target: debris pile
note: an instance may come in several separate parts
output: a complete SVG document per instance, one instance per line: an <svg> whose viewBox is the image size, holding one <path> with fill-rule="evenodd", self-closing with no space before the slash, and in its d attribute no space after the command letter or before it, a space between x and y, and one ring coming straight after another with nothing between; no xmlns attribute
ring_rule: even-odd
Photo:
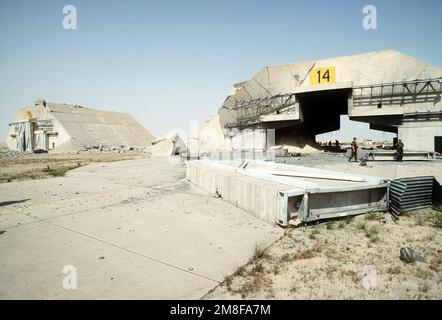
<svg viewBox="0 0 442 320"><path fill-rule="evenodd" d="M127 146L121 145L117 146L105 145L81 145L78 151L81 152L106 152L121 153L134 152L141 153L139 152L144 152L145 148L146 147L131 146Z"/></svg>
<svg viewBox="0 0 442 320"><path fill-rule="evenodd" d="M153 157L167 157L173 155L178 155L182 152L186 150L186 145L185 143L178 134L173 134L175 135L165 137L152 141L152 145L145 148L145 152L149 153Z"/></svg>
<svg viewBox="0 0 442 320"><path fill-rule="evenodd" d="M276 150L279 149L285 149L290 154L304 154L319 153L323 152L322 150L311 145L307 144L303 146L281 145L278 145L271 148Z"/></svg>
<svg viewBox="0 0 442 320"><path fill-rule="evenodd" d="M31 152L21 152L14 150L3 150L1 151L0 152L0 159L6 158L10 158L15 159L21 158L26 155L33 155L33 153Z"/></svg>
<svg viewBox="0 0 442 320"><path fill-rule="evenodd" d="M404 247L400 249L400 260L401 260L406 263L412 263L416 261L425 262L425 258L422 255L422 254L416 251L411 248L408 247Z"/></svg>
<svg viewBox="0 0 442 320"><path fill-rule="evenodd" d="M97 145L84 145L79 147L77 151L71 151L61 150L57 149L49 153L59 153L57 154L66 153L144 153L146 148L137 146L119 146ZM22 152L14 150L0 150L0 159L18 159L31 157L35 157L42 153L48 153L44 150L38 150L28 151Z"/></svg>
<svg viewBox="0 0 442 320"><path fill-rule="evenodd" d="M217 114L210 116L202 125L198 132L198 150L200 154L209 152L214 151L224 150L225 148L224 134L221 125L220 120L218 112Z"/></svg>

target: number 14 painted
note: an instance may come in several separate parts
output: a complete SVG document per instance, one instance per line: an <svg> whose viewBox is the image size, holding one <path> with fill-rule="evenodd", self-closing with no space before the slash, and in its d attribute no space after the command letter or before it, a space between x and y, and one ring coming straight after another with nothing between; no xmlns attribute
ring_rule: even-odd
<svg viewBox="0 0 442 320"><path fill-rule="evenodd" d="M312 85L323 84L336 83L335 67L326 67L324 68L315 68L311 70L309 75L310 79L310 84Z"/></svg>

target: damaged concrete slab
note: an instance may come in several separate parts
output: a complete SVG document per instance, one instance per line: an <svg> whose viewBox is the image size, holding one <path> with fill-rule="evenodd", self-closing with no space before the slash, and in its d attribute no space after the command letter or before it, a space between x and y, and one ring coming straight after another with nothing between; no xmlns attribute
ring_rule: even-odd
<svg viewBox="0 0 442 320"><path fill-rule="evenodd" d="M186 173L188 180L197 186L212 193L270 223L276 223L285 226L324 219L347 216L376 211L388 211L388 179L381 177L365 176L305 167L275 163L257 160L235 161L219 161L201 160L188 162Z"/></svg>
<svg viewBox="0 0 442 320"><path fill-rule="evenodd" d="M132 298L155 299L198 299L222 281L224 277L248 261L256 245L268 246L281 237L283 230L257 219L246 212L191 186L184 178L184 168L165 159L144 159L103 164L99 163L72 170L65 177L0 184L0 197L6 205L0 206L0 250L0 299L125 299ZM64 290L62 283L65 276L63 269L68 264L77 268L78 286L77 290ZM22 202L13 202L22 199L30 199Z"/></svg>

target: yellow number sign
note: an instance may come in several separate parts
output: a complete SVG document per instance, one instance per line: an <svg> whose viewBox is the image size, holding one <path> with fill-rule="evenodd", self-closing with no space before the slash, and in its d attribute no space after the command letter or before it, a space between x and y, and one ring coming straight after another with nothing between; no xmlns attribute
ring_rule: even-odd
<svg viewBox="0 0 442 320"><path fill-rule="evenodd" d="M336 78L335 67L325 67L323 68L314 68L310 71L309 75L310 81L310 85L325 84L335 83L336 82Z"/></svg>
<svg viewBox="0 0 442 320"><path fill-rule="evenodd" d="M33 117L32 112L30 110L26 111L26 112L28 119L32 119Z"/></svg>

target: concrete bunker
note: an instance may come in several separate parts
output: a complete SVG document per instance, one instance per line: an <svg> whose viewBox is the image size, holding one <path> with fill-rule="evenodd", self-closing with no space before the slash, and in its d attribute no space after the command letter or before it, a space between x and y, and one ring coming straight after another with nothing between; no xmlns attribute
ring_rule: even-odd
<svg viewBox="0 0 442 320"><path fill-rule="evenodd" d="M442 125L442 69L393 50L380 51L321 60L310 61L264 68L248 81L242 82L235 85L219 110L219 115L222 128L227 132L226 137L232 136L235 130L247 131L271 129L275 131L275 144L305 144L314 142L314 135L339 129L339 116L347 114L350 120L369 124L371 129L394 133L405 143L406 150L414 151L439 152L441 147ZM242 149L256 148L254 146L245 144Z"/></svg>
<svg viewBox="0 0 442 320"><path fill-rule="evenodd" d="M5 141L9 149L23 152L44 151L75 152L85 146L109 146L144 147L149 146L154 138L151 133L143 127L127 113L114 112L87 108L81 106L48 102L43 99L39 99L31 106L17 110L14 122L10 123L10 132Z"/></svg>
<svg viewBox="0 0 442 320"><path fill-rule="evenodd" d="M308 92L302 93L297 96L300 112L299 120L294 124L287 127L280 127L277 122L268 122L263 127L275 129L275 145L295 145L302 146L306 144L316 145L316 135L332 131L339 130L340 126L340 116L348 114L348 101L351 96L351 89L336 89L334 90L329 90Z"/></svg>

